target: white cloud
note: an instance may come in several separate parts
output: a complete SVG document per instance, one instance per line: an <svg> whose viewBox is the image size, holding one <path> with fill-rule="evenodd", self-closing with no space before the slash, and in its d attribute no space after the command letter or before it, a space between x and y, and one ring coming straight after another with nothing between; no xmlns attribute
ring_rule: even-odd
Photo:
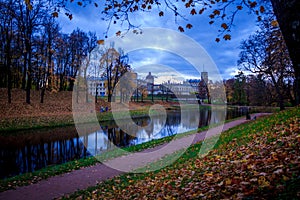
<svg viewBox="0 0 300 200"><path fill-rule="evenodd" d="M223 78L228 77L232 75L232 66L236 65L238 57L239 51L238 47L242 39L246 39L248 35L256 30L255 23L255 19L253 19L246 14L241 14L236 17L236 26L233 27L231 33L232 37L232 41L221 41L219 44L214 41L218 34L218 26L208 24L209 18L205 15L199 15L191 16L186 8L180 8L189 21L185 21L179 18L179 23L184 26L187 22L193 24L192 30L187 30L182 34L181 33L164 35L167 33L162 28L160 33L148 31L148 33L143 33L144 36L138 35L132 39L133 35L129 32L123 40L127 40L127 49L137 49L141 46L147 46L154 49L161 50L169 49L171 53L181 56L181 59L169 59L173 57L165 53L149 53L146 50L140 59L130 58L132 66L143 66L153 64L161 64L170 66L186 76L197 77L189 68L195 68L202 72L203 65L212 77L219 77L219 71L221 71ZM59 18L63 32L69 33L77 27L86 31L95 31L99 38L104 38L103 34L106 30L107 22L101 19L100 8L96 9L91 5L84 8L72 5L70 9L74 17L71 21L62 13ZM165 17L158 17L158 13L155 9L154 12L140 12L130 16L133 24L137 25L141 25L143 31L147 30L145 27L162 27L171 29L177 31L178 24L174 23L174 16L172 12L167 12L162 8L165 14ZM115 32L127 28L125 23L123 28L118 25L112 25L108 36L114 36ZM197 48L191 46L192 40L201 47ZM189 38L190 43L186 41L185 37ZM182 37L177 36L182 35Z"/></svg>

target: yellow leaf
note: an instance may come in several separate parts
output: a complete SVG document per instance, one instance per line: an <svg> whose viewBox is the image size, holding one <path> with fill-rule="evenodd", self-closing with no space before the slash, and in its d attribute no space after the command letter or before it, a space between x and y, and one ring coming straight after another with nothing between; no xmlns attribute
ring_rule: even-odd
<svg viewBox="0 0 300 200"><path fill-rule="evenodd" d="M104 40L97 40L97 44L102 45L104 45Z"/></svg>
<svg viewBox="0 0 300 200"><path fill-rule="evenodd" d="M227 34L222 37L226 40L231 40L231 35Z"/></svg>
<svg viewBox="0 0 300 200"><path fill-rule="evenodd" d="M223 23L222 22L221 27L226 30L227 28L228 30L228 27L226 23Z"/></svg>
<svg viewBox="0 0 300 200"><path fill-rule="evenodd" d="M231 179L226 179L225 182L226 185L231 185L231 181L232 183Z"/></svg>
<svg viewBox="0 0 300 200"><path fill-rule="evenodd" d="M58 17L58 12L53 12L52 15L54 17Z"/></svg>
<svg viewBox="0 0 300 200"><path fill-rule="evenodd" d="M213 176L213 174L211 173L207 173L203 175L207 176Z"/></svg>
<svg viewBox="0 0 300 200"><path fill-rule="evenodd" d="M273 27L277 27L278 25L278 21L277 20L273 20L271 23L271 24Z"/></svg>

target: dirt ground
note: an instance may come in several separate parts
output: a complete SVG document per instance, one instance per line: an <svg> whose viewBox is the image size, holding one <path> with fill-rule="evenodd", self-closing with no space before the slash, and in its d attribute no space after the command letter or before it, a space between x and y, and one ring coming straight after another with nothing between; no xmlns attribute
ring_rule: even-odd
<svg viewBox="0 0 300 200"><path fill-rule="evenodd" d="M12 103L9 104L7 98L7 88L0 88L0 126L4 124L5 127L9 126L9 123L15 121L28 121L28 119L34 119L35 123L38 122L44 122L40 124L44 124L50 121L72 121L72 92L68 91L54 92L46 91L44 99L44 103L40 103L40 91L31 90L31 103L29 104L25 103L26 92L25 90L17 89L12 89ZM149 100L148 102L144 102L130 102L129 109L133 110L140 109L153 104ZM110 110L110 103L100 99L95 106L96 111L100 111L100 107L108 107ZM159 102L155 102L167 107L174 104L162 101L157 101ZM91 100L95 97L90 96Z"/></svg>

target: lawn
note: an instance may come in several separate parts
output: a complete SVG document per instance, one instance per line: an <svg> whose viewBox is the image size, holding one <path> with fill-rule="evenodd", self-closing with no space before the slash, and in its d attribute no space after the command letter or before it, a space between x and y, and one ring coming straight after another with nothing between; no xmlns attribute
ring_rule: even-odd
<svg viewBox="0 0 300 200"><path fill-rule="evenodd" d="M154 172L125 174L103 182L94 187L91 187L86 190L79 191L69 196L62 197L64 198L89 199L87 198L102 199L198 199L222 199L226 198L241 199L299 199L300 195L300 151L299 147L300 137L300 129L299 125L300 119L300 109L298 107L293 109L275 114L231 129L222 134L214 148L209 154L203 157L199 156L199 152L201 148L201 142L190 147L173 165ZM154 165L159 165L163 163L164 159L147 167L149 168Z"/></svg>

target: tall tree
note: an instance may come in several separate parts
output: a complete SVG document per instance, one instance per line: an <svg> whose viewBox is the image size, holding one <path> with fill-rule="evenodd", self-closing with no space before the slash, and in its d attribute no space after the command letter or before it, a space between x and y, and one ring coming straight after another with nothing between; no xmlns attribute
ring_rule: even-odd
<svg viewBox="0 0 300 200"><path fill-rule="evenodd" d="M82 63L82 62L87 55L88 53L88 41L89 39L86 33L79 29L75 29L71 34L69 38L70 64L68 69L69 83L69 91L73 91L74 84Z"/></svg>
<svg viewBox="0 0 300 200"><path fill-rule="evenodd" d="M294 70L295 78L294 90L295 92L295 99L297 106L300 102L300 56L299 58L300 52L300 14L299 10L300 6L300 0L271 0L273 7L274 12L276 16L288 49L290 57L292 61Z"/></svg>
<svg viewBox="0 0 300 200"><path fill-rule="evenodd" d="M271 24L267 21L262 24L261 29L254 35L250 36L249 39L242 42L241 47L240 59L238 63L243 69L257 74L263 75L265 79L269 79L273 84L278 96L277 98L280 108L284 110L284 90L288 80L291 78L292 72L292 66L287 49L285 45L284 41L279 28Z"/></svg>
<svg viewBox="0 0 300 200"><path fill-rule="evenodd" d="M4 69L3 78L3 85L7 86L8 102L9 103L11 103L12 99L11 95L12 83L12 67L13 53L12 48L14 40L15 35L14 37L15 21L13 11L15 9L15 5L12 0L9 1L5 3L0 1L0 16L1 22L2 22L0 26L1 36L1 56L0 61L1 67L2 65Z"/></svg>
<svg viewBox="0 0 300 200"><path fill-rule="evenodd" d="M108 103L114 101L113 97L113 91L119 81L120 77L124 75L126 72L130 70L130 65L128 65L128 56L124 54L124 52L120 48L118 52L114 47L111 43L109 48L105 47L104 46L105 49L100 59L100 68L104 70L103 76L107 79Z"/></svg>
<svg viewBox="0 0 300 200"><path fill-rule="evenodd" d="M246 77L243 72L239 72L238 75L235 76L233 88L233 96L234 104L240 105L247 105L248 101L247 102L246 85Z"/></svg>

